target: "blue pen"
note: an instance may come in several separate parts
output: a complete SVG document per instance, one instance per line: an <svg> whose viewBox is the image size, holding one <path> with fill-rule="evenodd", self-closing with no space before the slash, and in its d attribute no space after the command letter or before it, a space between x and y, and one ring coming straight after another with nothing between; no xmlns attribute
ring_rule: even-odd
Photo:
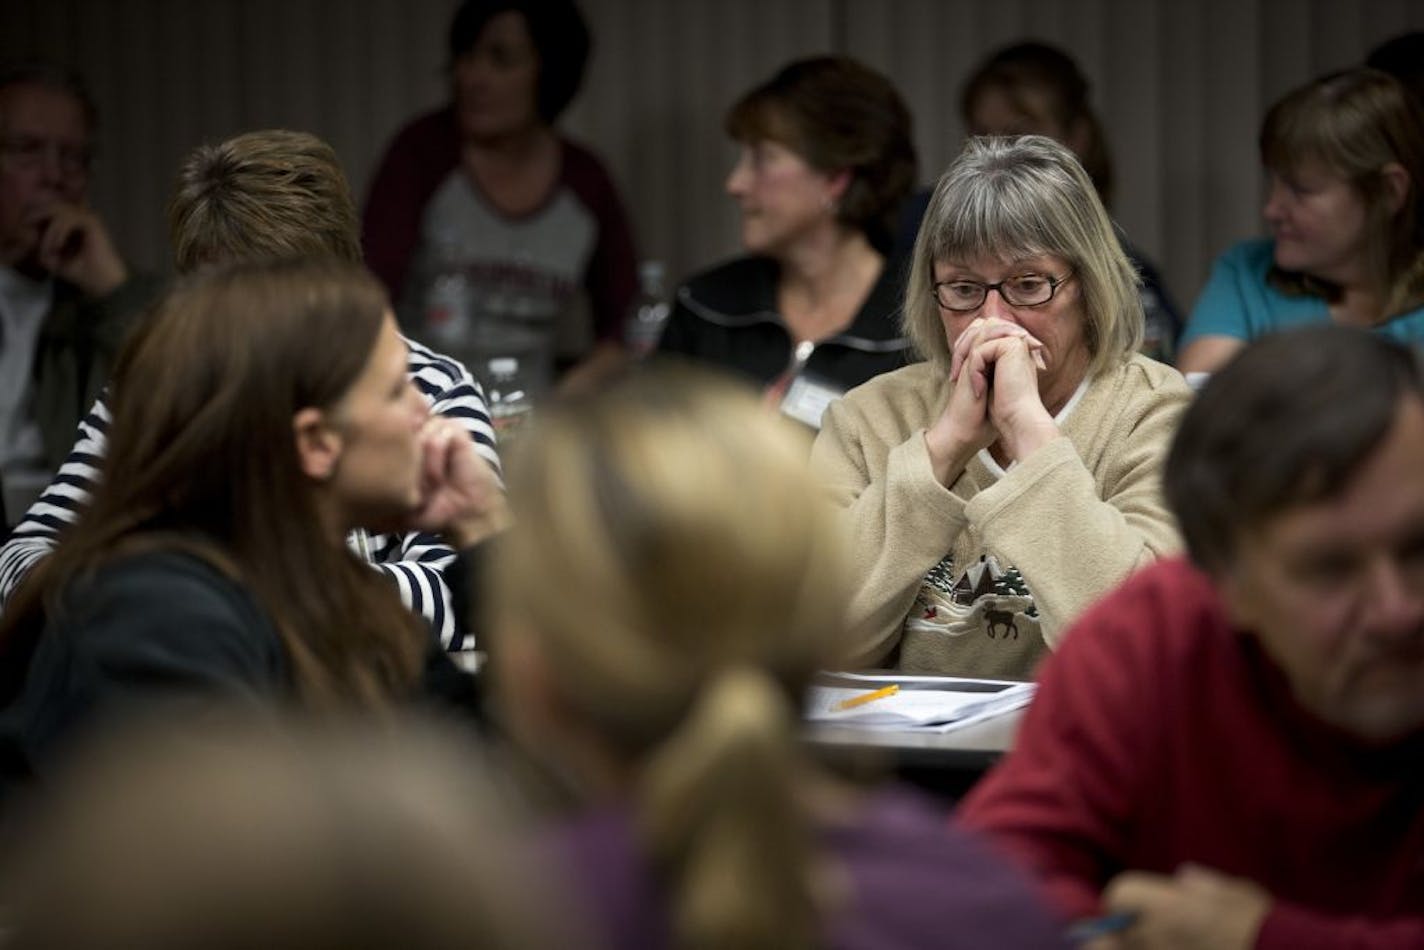
<svg viewBox="0 0 1424 950"><path fill-rule="evenodd" d="M1100 937L1124 931L1137 921L1137 913L1132 911L1107 914L1099 917L1081 919L1072 923L1065 932L1066 937L1071 943L1082 944Z"/></svg>

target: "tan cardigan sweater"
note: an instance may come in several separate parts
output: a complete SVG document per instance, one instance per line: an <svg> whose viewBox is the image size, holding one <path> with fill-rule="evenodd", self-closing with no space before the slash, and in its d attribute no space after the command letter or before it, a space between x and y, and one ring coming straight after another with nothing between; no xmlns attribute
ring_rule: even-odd
<svg viewBox="0 0 1424 950"><path fill-rule="evenodd" d="M813 449L813 464L841 506L864 571L852 603L852 619L859 633L855 665L896 665L905 670L979 676L1029 677L1035 664L1079 612L1133 571L1180 546L1176 526L1161 497L1160 471L1179 418L1192 396L1178 371L1137 355L1095 377L1057 420L1063 435L1004 472L982 451L947 490L934 478L924 435L948 400L948 382L932 363L920 363L873 379L830 406Z"/></svg>

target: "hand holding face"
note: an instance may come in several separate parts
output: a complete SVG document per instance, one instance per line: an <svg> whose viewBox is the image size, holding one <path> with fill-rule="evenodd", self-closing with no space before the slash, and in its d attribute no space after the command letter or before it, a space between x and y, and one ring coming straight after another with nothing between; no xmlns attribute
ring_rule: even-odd
<svg viewBox="0 0 1424 950"><path fill-rule="evenodd" d="M976 453L994 443L999 436L990 418L988 385L981 376L961 371L956 374L952 371L950 396L941 414L924 434L933 470L938 481L948 488Z"/></svg>
<svg viewBox="0 0 1424 950"><path fill-rule="evenodd" d="M110 293L127 279L128 272L100 218L90 208L66 203L55 203L44 212L36 255L41 267L58 277L77 286L89 297L101 297Z"/></svg>
<svg viewBox="0 0 1424 950"><path fill-rule="evenodd" d="M469 547L509 527L510 518L504 492L493 469L478 453L468 433L455 420L433 415L426 423L420 434L423 457L420 507L411 515L408 526L414 530L440 532L459 548Z"/></svg>
<svg viewBox="0 0 1424 950"><path fill-rule="evenodd" d="M1056 424L1044 404L1039 388L1039 370L1046 368L1043 346L1024 330L1018 334L1002 335L979 343L970 352L960 372L982 375L986 380L992 377L989 393L989 416L1000 437L1000 444L1010 459L1019 462L1059 434Z"/></svg>
<svg viewBox="0 0 1424 950"><path fill-rule="evenodd" d="M1120 874L1109 883L1103 898L1109 911L1136 913L1136 923L1115 938L1124 950L1250 950L1271 905L1271 896L1252 881L1233 877L1194 865L1183 865L1172 877L1135 871Z"/></svg>
<svg viewBox="0 0 1424 950"><path fill-rule="evenodd" d="M942 458L955 475L975 452L999 440L1012 459L1019 460L1059 433L1038 392L1038 371L1046 367L1046 347L1018 324L990 318L977 318L957 336L951 352L952 395L941 417L926 435L938 475Z"/></svg>

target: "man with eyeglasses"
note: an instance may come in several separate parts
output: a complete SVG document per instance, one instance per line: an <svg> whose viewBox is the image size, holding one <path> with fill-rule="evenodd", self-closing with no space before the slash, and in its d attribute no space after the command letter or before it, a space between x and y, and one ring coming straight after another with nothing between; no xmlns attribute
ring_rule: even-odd
<svg viewBox="0 0 1424 950"><path fill-rule="evenodd" d="M132 278L100 218L86 203L95 115L92 102L75 74L53 65L34 64L0 70L0 477L5 487L5 510L15 517L27 506L27 496L41 488L68 451L77 422L103 386L112 356L128 324L153 292L150 282Z"/></svg>

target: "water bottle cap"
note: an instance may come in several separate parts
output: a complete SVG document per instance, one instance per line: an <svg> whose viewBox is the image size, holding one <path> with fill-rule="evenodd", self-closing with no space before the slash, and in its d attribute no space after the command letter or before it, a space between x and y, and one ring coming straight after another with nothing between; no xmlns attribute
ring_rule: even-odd
<svg viewBox="0 0 1424 950"><path fill-rule="evenodd" d="M663 292L663 284L665 271L663 262L656 260L647 260L642 262L639 268L639 281L643 293L649 296L660 297Z"/></svg>

